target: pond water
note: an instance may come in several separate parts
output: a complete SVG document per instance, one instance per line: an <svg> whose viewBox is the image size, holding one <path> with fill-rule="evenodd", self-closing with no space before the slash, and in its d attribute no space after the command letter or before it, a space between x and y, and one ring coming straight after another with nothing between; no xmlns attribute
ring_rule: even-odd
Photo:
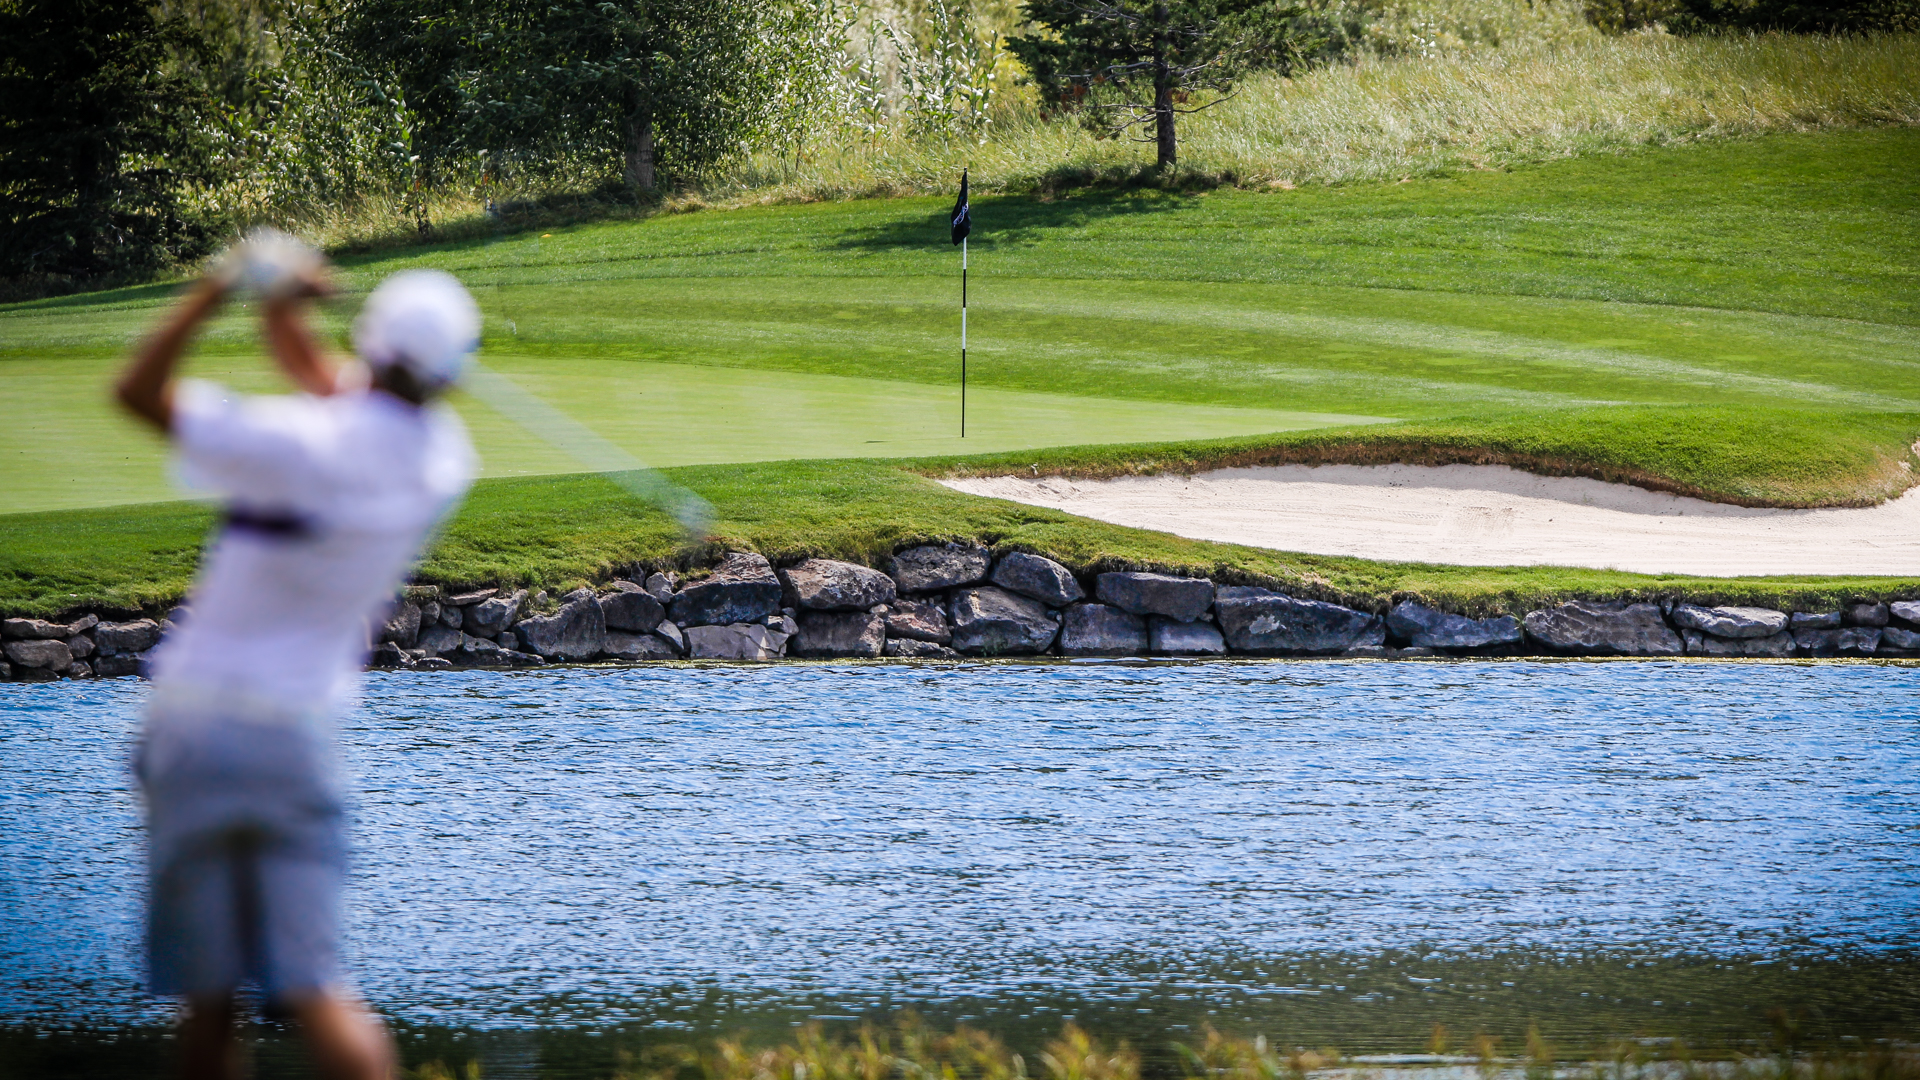
<svg viewBox="0 0 1920 1080"><path fill-rule="evenodd" d="M1201 1024L1356 1052L1420 1051L1435 1023L1517 1039L1531 1024L1572 1045L1632 1035L1735 1048L1766 1038L1773 1008L1825 1039L1914 1036L1920 1011L1920 669L1866 664L1244 662L1196 664L806 665L375 674L341 738L356 790L348 948L359 987L404 1030L411 1057L472 1052L492 1075L605 1076L615 1042L884 1016L899 1008L1035 1040L1071 1018L1150 1048ZM140 811L124 765L145 685L120 681L0 686L0 1045L22 1075L147 1075L168 1011L139 993Z"/></svg>

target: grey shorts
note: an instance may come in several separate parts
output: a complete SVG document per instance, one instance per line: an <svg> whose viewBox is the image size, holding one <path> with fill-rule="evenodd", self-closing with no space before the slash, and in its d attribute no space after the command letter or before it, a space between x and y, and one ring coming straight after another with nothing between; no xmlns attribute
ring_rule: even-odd
<svg viewBox="0 0 1920 1080"><path fill-rule="evenodd" d="M147 800L150 879L148 945L151 992L161 995L197 996L227 994L251 981L273 1002L338 983L337 940L345 851L341 800L333 778L329 739L313 726L217 717L151 718L134 761Z"/></svg>

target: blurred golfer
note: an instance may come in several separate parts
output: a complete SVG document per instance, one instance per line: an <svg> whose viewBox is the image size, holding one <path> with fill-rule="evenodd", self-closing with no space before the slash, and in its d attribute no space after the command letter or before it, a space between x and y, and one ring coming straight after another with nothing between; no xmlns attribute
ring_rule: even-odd
<svg viewBox="0 0 1920 1080"><path fill-rule="evenodd" d="M116 388L123 405L170 435L183 481L225 499L225 521L209 547L185 617L154 655L152 691L136 765L148 806L150 885L148 940L152 991L186 999L180 1042L182 1073L192 1078L236 1076L243 1067L234 1035L237 990L251 982L272 1011L298 1019L323 1076L345 1078L390 1078L397 1061L386 1030L343 983L335 952L344 857L341 793L332 762L331 722L356 689L370 634L432 528L462 497L473 475L473 452L462 425L436 397L453 383L478 343L479 313L468 293L448 274L418 269L391 276L370 295L352 333L362 363L329 361L304 325L306 300L329 291L322 257L286 235L263 230L236 247L140 351ZM246 398L210 383L172 377L194 329L234 290L259 299L271 354L301 394Z"/></svg>

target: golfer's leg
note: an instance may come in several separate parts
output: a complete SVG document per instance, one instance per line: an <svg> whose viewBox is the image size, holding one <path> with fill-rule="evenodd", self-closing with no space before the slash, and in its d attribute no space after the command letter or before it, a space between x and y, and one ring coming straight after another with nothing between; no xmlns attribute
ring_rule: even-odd
<svg viewBox="0 0 1920 1080"><path fill-rule="evenodd" d="M190 997L185 1005L179 1035L179 1075L185 1080L237 1080L244 1075L242 1047L233 1034L235 1005L231 995Z"/></svg>
<svg viewBox="0 0 1920 1080"><path fill-rule="evenodd" d="M339 991L322 992L288 998L283 1002L299 1021L321 1076L329 1080L391 1080L397 1073L397 1055L392 1039L381 1022L355 996Z"/></svg>

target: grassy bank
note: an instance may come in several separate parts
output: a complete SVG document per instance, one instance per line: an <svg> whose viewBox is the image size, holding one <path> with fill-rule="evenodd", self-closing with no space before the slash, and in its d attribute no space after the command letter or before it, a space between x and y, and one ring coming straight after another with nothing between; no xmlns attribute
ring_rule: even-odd
<svg viewBox="0 0 1920 1080"><path fill-rule="evenodd" d="M596 476L536 477L482 481L421 566L419 580L441 584L561 589L658 568L696 569L712 564L724 549L758 550L778 562L819 555L875 564L899 547L926 540L960 539L1045 554L1081 571L1148 569L1209 576L1220 582L1256 584L1379 611L1396 598L1413 597L1472 614L1519 612L1572 596L1655 598L1683 595L1708 603L1746 603L1790 609L1825 610L1849 600L1920 596L1920 572L1910 578L1695 578L1561 567L1468 567L1378 562L1354 558L1306 555L1201 541L1091 521L1047 509L961 495L891 463L851 460L774 462L670 469L670 476L706 496L716 508L713 545L687 547L667 519ZM0 516L0 613L46 615L82 607L156 611L183 596L212 513L193 503L158 504Z"/></svg>

